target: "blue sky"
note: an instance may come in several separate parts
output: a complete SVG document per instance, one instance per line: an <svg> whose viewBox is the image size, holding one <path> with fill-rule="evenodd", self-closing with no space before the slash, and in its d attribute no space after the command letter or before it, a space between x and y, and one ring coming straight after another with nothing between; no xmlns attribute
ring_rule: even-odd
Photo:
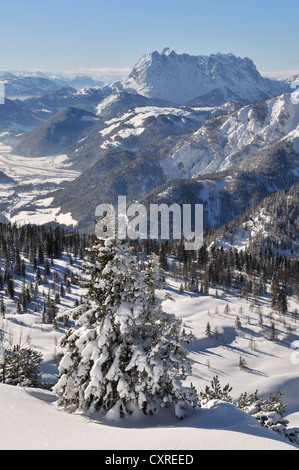
<svg viewBox="0 0 299 470"><path fill-rule="evenodd" d="M39 70L58 71L101 69L130 69L142 54L156 50L162 51L164 47L170 47L178 53L207 54L218 52L226 53L231 52L242 57L250 57L261 72L277 72L299 71L299 0L158 0L0 0L1 13L0 36L0 69Z"/></svg>

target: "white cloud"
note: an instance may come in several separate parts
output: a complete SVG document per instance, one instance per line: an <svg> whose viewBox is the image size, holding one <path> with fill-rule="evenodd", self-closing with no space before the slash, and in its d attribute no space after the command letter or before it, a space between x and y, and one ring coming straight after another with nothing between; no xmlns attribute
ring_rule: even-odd
<svg viewBox="0 0 299 470"><path fill-rule="evenodd" d="M270 78L282 80L287 79L299 74L299 70L297 69L298 70L279 71L262 71L260 72L262 76L264 76Z"/></svg>
<svg viewBox="0 0 299 470"><path fill-rule="evenodd" d="M131 72L131 68L111 68L105 67L107 68L99 67L100 68L94 67L90 68L86 67L82 67L82 68L75 69L70 71L66 71L63 73L72 74L82 74L86 75L91 76L94 78L96 78L108 75L115 76L126 76Z"/></svg>

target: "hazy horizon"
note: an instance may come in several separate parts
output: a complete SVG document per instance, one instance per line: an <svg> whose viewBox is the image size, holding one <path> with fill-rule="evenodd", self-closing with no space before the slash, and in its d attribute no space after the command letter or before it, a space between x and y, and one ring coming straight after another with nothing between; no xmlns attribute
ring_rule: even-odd
<svg viewBox="0 0 299 470"><path fill-rule="evenodd" d="M221 0L166 0L147 3L134 0L105 2L101 0L53 0L49 2L40 2L36 0L0 0L2 19L0 34L1 48L0 70L41 70L53 72L82 71L95 74L102 70L112 70L116 74L129 71L141 56L155 50L162 51L166 46L175 50L178 54L185 53L192 55L209 55L218 51L252 59L263 75L286 77L299 72L298 43L298 30L299 4L297 0L287 0L283 3L277 0L261 2L257 0L245 1L229 0L225 3Z"/></svg>

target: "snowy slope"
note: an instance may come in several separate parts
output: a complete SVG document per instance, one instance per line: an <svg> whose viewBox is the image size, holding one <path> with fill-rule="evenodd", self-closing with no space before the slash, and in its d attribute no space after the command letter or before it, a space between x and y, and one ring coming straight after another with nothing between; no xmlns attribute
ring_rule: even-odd
<svg viewBox="0 0 299 470"><path fill-rule="evenodd" d="M217 244L225 249L234 248L238 250L248 249L256 252L267 249L281 254L290 258L296 257L298 253L299 242L298 231L298 209L299 185L295 184L288 189L276 192L261 201L258 205L238 219L233 221L226 225L226 231L223 236L223 230L219 229L222 234L218 237L216 229L214 236Z"/></svg>
<svg viewBox="0 0 299 470"><path fill-rule="evenodd" d="M259 450L296 450L296 448L280 439L272 432L259 426L255 419L228 404L216 402L212 404L210 408L194 412L184 421L172 420L167 414L162 418L147 418L131 419L126 423L118 425L97 421L95 417L88 418L78 415L73 415L59 411L55 407L55 396L49 392L32 389L23 389L0 384L0 414L1 418L0 445L0 450L191 450L232 450L236 449Z"/></svg>
<svg viewBox="0 0 299 470"><path fill-rule="evenodd" d="M235 164L247 159L251 155L281 141L292 140L296 146L298 133L299 119L299 107L292 103L290 94L284 94L277 97L252 105L246 106L226 116L208 121L197 131L190 136L183 136L170 153L162 160L161 165L169 178L188 178L229 169Z"/></svg>
<svg viewBox="0 0 299 470"><path fill-rule="evenodd" d="M168 410L155 417L136 416L120 422L101 420L95 415L68 414L56 408L56 396L50 391L21 388L0 384L0 449L89 449L122 450L128 449L197 450L227 450L231 449L268 450L297 449L275 433L260 426L256 420L231 404L211 401L203 408L196 410L190 409L188 417L181 422ZM275 342L268 341L259 331L257 314L248 301L218 289L218 299L213 288L208 295L198 295L187 292L179 293L179 282L168 277L168 290L175 301L165 300L163 304L165 311L176 314L196 337L194 345L189 348L193 366L193 373L187 380L188 385L191 381L200 392L217 373L222 386L229 382L233 389L231 393L235 401L244 391L252 393L258 390L260 396L266 396L279 390L284 391L290 428L299 426L298 383L298 366L291 358L295 351L291 347L292 342L299 338L299 328L288 315L285 321L275 318L280 338ZM42 371L44 377L55 383L57 376L57 355L60 351L59 340L66 326L60 325L57 330L50 324L41 323L40 313L17 314L13 302L6 299L5 329L17 341L19 337L30 338L30 347L43 354ZM54 269L62 275L66 267L76 272L80 263L75 262L71 268L65 255L61 260L54 260ZM62 310L74 304L74 299L82 294L82 289L72 287L72 292L63 299L59 308ZM261 305L266 325L271 312L269 301L265 296ZM219 339L207 338L205 331L208 320L213 329L218 328ZM246 370L240 370L237 365L240 353L247 360ZM233 326L241 306L243 310L239 331ZM296 306L295 299L291 299L289 312ZM229 303L230 313L224 313L224 308ZM21 282L16 284L16 290L21 289ZM255 344L254 349L250 347L252 340ZM292 332L290 337L289 326Z"/></svg>

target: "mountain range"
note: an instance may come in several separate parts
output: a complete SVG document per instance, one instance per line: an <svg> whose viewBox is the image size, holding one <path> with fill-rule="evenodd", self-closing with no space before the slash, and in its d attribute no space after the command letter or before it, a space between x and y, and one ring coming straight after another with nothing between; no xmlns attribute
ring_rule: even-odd
<svg viewBox="0 0 299 470"><path fill-rule="evenodd" d="M156 51L145 55L137 62L128 76L113 83L98 84L79 89L56 78L32 77L37 81L35 95L21 99L7 99L0 109L1 143L12 158L19 162L24 158L28 162L42 158L44 163L59 157L64 169L73 173L74 177L69 177L58 184L48 184L48 191L43 193L45 209L54 209L61 214L71 214L72 223L81 231L93 231L95 207L102 202L116 203L118 195L126 195L129 202L139 200L145 204L158 203L204 203L205 227L219 226L241 216L249 209L253 208L264 198L298 183L299 169L299 108L292 99L294 77L284 81L274 80L263 77L250 59L217 53L210 56L179 54L166 47L161 53ZM18 208L6 197L5 216L20 210L28 216L40 207L40 196L24 197L24 182L13 185L9 180L5 184L18 198ZM14 178L13 172L2 164L2 171L10 178ZM1 75L12 83L16 78ZM18 82L29 79L18 76Z"/></svg>
<svg viewBox="0 0 299 470"><path fill-rule="evenodd" d="M9 71L0 71L0 80L5 86L5 96L11 98L27 98L33 96L41 96L64 86L71 86L77 89L81 89L85 86L97 86L103 85L103 82L95 80L88 76L81 75L73 76L69 76L66 74L61 74L49 75L39 72L21 72L13 73Z"/></svg>

